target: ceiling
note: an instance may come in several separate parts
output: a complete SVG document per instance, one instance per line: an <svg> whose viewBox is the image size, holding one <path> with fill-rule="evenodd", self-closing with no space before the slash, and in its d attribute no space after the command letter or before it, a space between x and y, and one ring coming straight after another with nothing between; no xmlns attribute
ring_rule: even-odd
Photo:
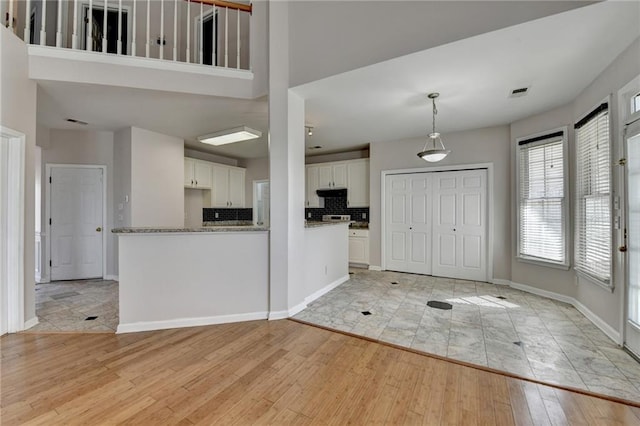
<svg viewBox="0 0 640 426"><path fill-rule="evenodd" d="M314 127L313 137L307 137L307 146L321 145L322 149L307 152L315 155L359 149L370 143L425 136L431 130L431 108L426 93L439 91L437 127L444 135L448 132L506 124L571 102L598 75L640 34L640 2L615 1L596 4L447 44L306 84L293 89L306 100L306 123ZM38 123L51 128L116 130L132 125L185 139L187 147L235 158L254 158L267 156L268 106L266 98L247 100L92 85L39 81ZM256 140L216 147L196 142L196 136L243 125L262 131L264 136ZM519 98L508 98L511 88L530 87L529 94ZM65 122L66 117L88 122L87 127Z"/></svg>

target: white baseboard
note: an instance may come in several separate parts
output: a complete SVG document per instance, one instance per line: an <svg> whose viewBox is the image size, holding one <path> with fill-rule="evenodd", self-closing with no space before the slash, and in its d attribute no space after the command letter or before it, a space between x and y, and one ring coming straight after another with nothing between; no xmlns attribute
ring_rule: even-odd
<svg viewBox="0 0 640 426"><path fill-rule="evenodd" d="M267 319L267 312L254 312L252 313L225 315L209 317L185 318L170 320L154 321L119 324L116 332L117 334L134 332L158 330L189 327L209 325Z"/></svg>
<svg viewBox="0 0 640 426"><path fill-rule="evenodd" d="M304 301L300 303L291 308L287 311L287 318L291 317L295 315L303 310L307 307L307 305L306 301Z"/></svg>
<svg viewBox="0 0 640 426"><path fill-rule="evenodd" d="M315 292L309 296L305 298L305 303L308 304L312 302L330 291L337 287L341 284L349 280L349 276L348 274L340 278L329 284L323 288Z"/></svg>
<svg viewBox="0 0 640 426"><path fill-rule="evenodd" d="M49 283L50 281L49 277L45 275L44 275L39 278L40 279L36 278L36 283L41 284L45 283Z"/></svg>
<svg viewBox="0 0 640 426"><path fill-rule="evenodd" d="M103 278L103 280L108 280L119 281L119 279L118 275L104 275Z"/></svg>
<svg viewBox="0 0 640 426"><path fill-rule="evenodd" d="M509 286L511 285L511 281L503 279L495 278L494 278L488 282L497 285L502 285Z"/></svg>
<svg viewBox="0 0 640 426"><path fill-rule="evenodd" d="M289 312L288 310L284 310L282 311L273 311L269 312L268 316L268 320L277 320L289 318Z"/></svg>
<svg viewBox="0 0 640 426"><path fill-rule="evenodd" d="M597 327L617 344L622 345L621 334L604 321L579 301L574 300L573 306L593 323Z"/></svg>
<svg viewBox="0 0 640 426"><path fill-rule="evenodd" d="M24 325L23 330L26 330L35 326L39 323L39 320L37 316L25 321Z"/></svg>
<svg viewBox="0 0 640 426"><path fill-rule="evenodd" d="M557 293L541 289L531 286L519 283L511 282L510 287L530 293L545 297L567 303L575 306L576 301L574 298Z"/></svg>
<svg viewBox="0 0 640 426"><path fill-rule="evenodd" d="M383 271L382 267L375 265L369 265L369 267L368 269L372 271Z"/></svg>
<svg viewBox="0 0 640 426"><path fill-rule="evenodd" d="M572 305L605 334L617 344L621 344L621 334L604 321L579 301L572 297L553 292L536 288L528 285L511 282L510 287L534 294L563 302Z"/></svg>

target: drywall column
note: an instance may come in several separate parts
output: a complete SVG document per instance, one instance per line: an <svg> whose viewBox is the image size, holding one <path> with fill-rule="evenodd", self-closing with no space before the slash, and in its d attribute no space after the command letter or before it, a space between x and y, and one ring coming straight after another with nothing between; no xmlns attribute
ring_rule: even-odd
<svg viewBox="0 0 640 426"><path fill-rule="evenodd" d="M269 135L271 212L269 318L273 319L286 318L304 307L304 273L303 268L305 256L304 199L304 100L295 94L289 92L289 73L288 2L269 2Z"/></svg>

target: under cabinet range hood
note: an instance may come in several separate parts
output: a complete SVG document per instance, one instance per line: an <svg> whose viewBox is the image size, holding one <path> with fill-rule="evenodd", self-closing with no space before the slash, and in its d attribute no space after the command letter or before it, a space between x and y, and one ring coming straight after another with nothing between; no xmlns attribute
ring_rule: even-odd
<svg viewBox="0 0 640 426"><path fill-rule="evenodd" d="M347 190L346 188L343 188L339 189L318 189L316 192L319 197L330 198L334 197L332 198L346 197L347 195Z"/></svg>

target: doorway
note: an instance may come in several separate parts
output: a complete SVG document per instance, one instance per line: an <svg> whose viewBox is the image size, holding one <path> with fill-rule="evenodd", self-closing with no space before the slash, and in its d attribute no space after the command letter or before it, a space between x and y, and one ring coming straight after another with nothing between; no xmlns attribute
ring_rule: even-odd
<svg viewBox="0 0 640 426"><path fill-rule="evenodd" d="M253 182L253 219L254 225L268 227L270 222L270 203L269 180L259 180Z"/></svg>
<svg viewBox="0 0 640 426"><path fill-rule="evenodd" d="M91 42L90 51L103 52L103 38L106 37L107 44L106 49L106 53L118 54L118 49L119 37L121 44L121 54L126 55L128 43L128 13L124 6L121 10L120 30L118 24L118 17L119 13L118 8L114 8L108 7L107 12L106 31L104 27L104 7L93 6L91 9L91 16L92 28L90 40ZM84 47L86 47L89 17L89 7L86 3L83 7L84 28L83 35Z"/></svg>
<svg viewBox="0 0 640 426"><path fill-rule="evenodd" d="M50 276L52 281L67 280L77 280L103 277L106 251L105 245L106 241L103 235L106 203L105 197L106 191L106 166L52 165L46 165L49 184L47 188L47 208L49 244L49 259Z"/></svg>
<svg viewBox="0 0 640 426"><path fill-rule="evenodd" d="M218 13L211 10L200 15L195 19L194 26L194 38L196 42L195 57L194 62L209 65L218 66L218 36L219 32Z"/></svg>
<svg viewBox="0 0 640 426"><path fill-rule="evenodd" d="M478 281L488 281L488 258L487 169L473 169L471 170L425 171L410 173L386 174L385 179L385 210L383 242L385 264L383 269Z"/></svg>
<svg viewBox="0 0 640 426"><path fill-rule="evenodd" d="M627 263L628 267L627 276L627 317L625 323L625 346L638 357L640 357L640 118L627 127L626 140L627 165L626 169L627 217L627 225L625 243L627 247Z"/></svg>

